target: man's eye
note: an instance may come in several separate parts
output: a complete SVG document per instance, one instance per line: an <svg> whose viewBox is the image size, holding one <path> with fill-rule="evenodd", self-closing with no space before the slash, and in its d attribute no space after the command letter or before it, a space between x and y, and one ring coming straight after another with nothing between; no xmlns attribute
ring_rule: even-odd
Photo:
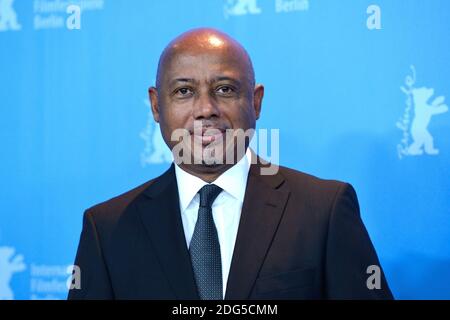
<svg viewBox="0 0 450 320"><path fill-rule="evenodd" d="M218 93L228 95L226 94L230 94L234 92L234 89L232 87L228 86L222 86L217 89L217 91Z"/></svg>
<svg viewBox="0 0 450 320"><path fill-rule="evenodd" d="M192 94L194 92L189 88L181 88L177 90L176 91L175 93L180 96L187 96Z"/></svg>

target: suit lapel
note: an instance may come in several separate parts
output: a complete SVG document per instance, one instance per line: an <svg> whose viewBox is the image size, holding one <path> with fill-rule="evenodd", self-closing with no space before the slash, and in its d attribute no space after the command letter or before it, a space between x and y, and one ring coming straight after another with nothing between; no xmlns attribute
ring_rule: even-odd
<svg viewBox="0 0 450 320"><path fill-rule="evenodd" d="M278 189L285 179L279 174L271 176L264 176L260 175L261 164L257 163L251 165L241 216L240 222L229 275L225 299L234 300L247 299L250 293L271 243L283 213L287 201L289 196L289 191L283 191Z"/></svg>
<svg viewBox="0 0 450 320"><path fill-rule="evenodd" d="M178 299L198 299L198 297L189 254L184 234L179 207L179 198L174 168L174 163L170 168L144 191L145 196L137 205L141 217L166 276Z"/></svg>

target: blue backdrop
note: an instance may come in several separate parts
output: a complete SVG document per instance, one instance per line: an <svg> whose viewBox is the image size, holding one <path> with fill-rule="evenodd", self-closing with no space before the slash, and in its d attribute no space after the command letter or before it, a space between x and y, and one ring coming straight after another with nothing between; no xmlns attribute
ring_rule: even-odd
<svg viewBox="0 0 450 320"><path fill-rule="evenodd" d="M339 179L353 183L358 193L362 215L396 298L450 299L450 113L444 99L449 96L450 2L446 0L369 0L232 0L196 1L94 0L74 1L52 0L0 0L0 286L0 299L42 299L66 297L67 266L73 263L81 229L83 209L121 193L158 175L168 168L170 159L149 113L146 88L153 83L160 52L173 37L190 28L207 26L219 28L239 40L248 50L254 62L257 81L266 85L262 117L258 122L258 128L280 128L280 163L325 178Z"/></svg>

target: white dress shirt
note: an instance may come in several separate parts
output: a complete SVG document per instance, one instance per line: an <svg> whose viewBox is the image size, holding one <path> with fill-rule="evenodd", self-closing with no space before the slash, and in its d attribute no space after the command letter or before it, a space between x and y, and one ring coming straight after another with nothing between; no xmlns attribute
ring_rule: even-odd
<svg viewBox="0 0 450 320"><path fill-rule="evenodd" d="M214 222L216 227L220 245L223 285L223 297L225 297L226 288L234 247L238 229L248 176L251 160L251 152L249 147L245 155L236 164L223 173L212 183L223 189L212 204L212 210ZM175 164L175 170L178 188L180 202L179 204L184 232L188 249L194 231L198 216L199 202L199 196L198 192L202 187L208 183L193 175L187 172Z"/></svg>

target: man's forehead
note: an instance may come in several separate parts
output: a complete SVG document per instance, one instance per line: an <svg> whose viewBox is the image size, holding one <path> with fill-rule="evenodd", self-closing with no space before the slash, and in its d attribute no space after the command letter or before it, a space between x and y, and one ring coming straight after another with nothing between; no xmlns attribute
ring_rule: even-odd
<svg viewBox="0 0 450 320"><path fill-rule="evenodd" d="M175 78L204 77L213 78L224 77L237 78L245 76L247 67L245 65L245 61L236 58L236 56L219 54L203 53L196 54L188 53L181 53L183 54L174 55L164 66L163 75L168 80Z"/></svg>
<svg viewBox="0 0 450 320"><path fill-rule="evenodd" d="M240 52L231 48L213 49L189 48L188 49L178 50L173 50L165 60L165 66L169 66L174 67L181 64L194 64L205 63L218 65L220 64L224 65L229 64L230 66L237 65L242 65L247 63L248 58Z"/></svg>

